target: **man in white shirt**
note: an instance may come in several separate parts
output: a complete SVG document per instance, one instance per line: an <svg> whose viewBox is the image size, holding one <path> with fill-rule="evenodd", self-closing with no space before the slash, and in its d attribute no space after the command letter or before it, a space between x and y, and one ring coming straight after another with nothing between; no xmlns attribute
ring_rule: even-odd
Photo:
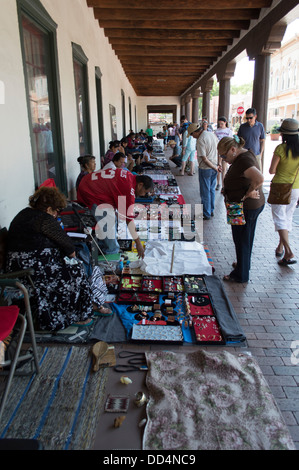
<svg viewBox="0 0 299 470"><path fill-rule="evenodd" d="M215 193L217 174L221 169L220 165L218 165L218 152L217 150L218 140L214 133L203 129L196 124L190 124L188 128L188 135L192 135L197 141L197 150L198 168L200 191L201 202L203 205L203 219L206 220L210 219L214 214Z"/></svg>
<svg viewBox="0 0 299 470"><path fill-rule="evenodd" d="M126 158L124 154L120 152L117 152L109 163L106 164L102 169L102 170L111 169L122 168L125 166L125 162Z"/></svg>

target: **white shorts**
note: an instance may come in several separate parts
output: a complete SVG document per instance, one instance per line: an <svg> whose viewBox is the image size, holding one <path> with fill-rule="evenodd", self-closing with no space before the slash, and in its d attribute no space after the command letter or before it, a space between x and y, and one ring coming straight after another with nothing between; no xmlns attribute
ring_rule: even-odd
<svg viewBox="0 0 299 470"><path fill-rule="evenodd" d="M292 189L292 193L291 200L290 204L286 205L281 205L273 204L271 205L272 213L273 220L276 231L285 229L291 232L292 228L292 222L293 216L297 203L299 196L299 189Z"/></svg>

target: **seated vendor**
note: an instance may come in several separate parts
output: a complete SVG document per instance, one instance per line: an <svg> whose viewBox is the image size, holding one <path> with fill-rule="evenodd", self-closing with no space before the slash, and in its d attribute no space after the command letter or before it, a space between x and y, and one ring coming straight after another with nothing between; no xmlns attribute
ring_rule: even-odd
<svg viewBox="0 0 299 470"><path fill-rule="evenodd" d="M103 164L105 165L110 162L115 154L119 151L120 147L120 142L117 140L113 141L110 141L109 146L109 148L104 157L104 161Z"/></svg>
<svg viewBox="0 0 299 470"><path fill-rule="evenodd" d="M112 160L103 167L102 170L111 169L121 168L124 167L126 158L124 154L120 152L118 152L113 156Z"/></svg>
<svg viewBox="0 0 299 470"><path fill-rule="evenodd" d="M138 142L137 138L136 140L136 135L132 130L126 138L128 143L127 148L127 152L131 154L142 154L142 153L145 149L146 148L143 142Z"/></svg>
<svg viewBox="0 0 299 470"><path fill-rule="evenodd" d="M94 156L90 155L85 155L77 158L78 163L79 162L81 170L76 182L76 190L77 190L81 180L86 174L91 173L96 170L95 169L96 165L96 160Z"/></svg>
<svg viewBox="0 0 299 470"><path fill-rule="evenodd" d="M98 171L89 176L86 176L79 187L78 198L78 202L82 203L92 210L98 222L96 229L96 234L99 240L99 245L105 253L119 253L119 245L117 241L117 225L115 212L117 209L120 218L126 221L128 228L133 239L135 239L138 256L144 258L144 249L137 234L134 220L135 216L134 211L135 197L143 197L154 188L153 180L148 175L134 175L130 172L123 169L111 169Z"/></svg>
<svg viewBox="0 0 299 470"><path fill-rule="evenodd" d="M169 157L169 160L173 162L176 166L180 168L182 165L182 149L181 145L177 144L174 140L170 140L168 144L168 145L173 151L172 156Z"/></svg>
<svg viewBox="0 0 299 470"><path fill-rule="evenodd" d="M29 199L29 207L21 210L11 222L8 233L8 240L6 268L8 272L26 269L34 269L33 278L34 290L26 279L22 280L29 292L32 308L37 316L38 328L46 330L58 330L66 328L73 324L80 327L91 325L93 314L109 314L109 309L105 308L104 303L108 292L102 278L102 274L97 266L88 278L83 263L76 258L76 249L71 239L61 227L56 219L58 214L67 204L65 196L56 188L51 187L40 187Z"/></svg>
<svg viewBox="0 0 299 470"><path fill-rule="evenodd" d="M146 166L152 166L153 168L155 161L156 163L157 159L152 157L153 148L151 145L147 144L146 146L146 150L143 152L143 156L141 161L141 165Z"/></svg>

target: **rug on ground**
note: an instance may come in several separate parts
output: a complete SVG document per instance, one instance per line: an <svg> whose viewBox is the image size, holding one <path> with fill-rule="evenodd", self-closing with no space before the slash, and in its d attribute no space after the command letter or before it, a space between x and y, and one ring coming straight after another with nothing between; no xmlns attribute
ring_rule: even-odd
<svg viewBox="0 0 299 470"><path fill-rule="evenodd" d="M102 369L95 373L92 370L92 360L89 352L91 348L84 346L52 346L44 348L37 346L41 365L39 374L27 377L14 377L10 393L10 397L3 416L0 429L0 438L11 438L34 439L39 440L45 450L86 450L92 448L97 424L105 395L105 387L108 375L108 368Z"/></svg>
<svg viewBox="0 0 299 470"><path fill-rule="evenodd" d="M249 354L232 354L226 351L214 353L201 350L189 354L166 352L145 352L149 368L146 383L149 393L149 402L147 406L147 421L143 441L143 450L283 450L296 450L291 437L265 379L256 361Z"/></svg>

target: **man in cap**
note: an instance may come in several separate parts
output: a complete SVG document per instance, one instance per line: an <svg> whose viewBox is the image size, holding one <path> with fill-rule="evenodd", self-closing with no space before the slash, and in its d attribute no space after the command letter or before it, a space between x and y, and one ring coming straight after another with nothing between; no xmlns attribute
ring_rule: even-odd
<svg viewBox="0 0 299 470"><path fill-rule="evenodd" d="M203 219L206 220L210 219L214 214L215 192L217 173L221 171L221 167L218 163L218 152L217 150L218 140L214 133L203 129L196 124L193 123L188 126L188 135L191 135L197 139L197 148L198 170L201 202L203 206Z"/></svg>

